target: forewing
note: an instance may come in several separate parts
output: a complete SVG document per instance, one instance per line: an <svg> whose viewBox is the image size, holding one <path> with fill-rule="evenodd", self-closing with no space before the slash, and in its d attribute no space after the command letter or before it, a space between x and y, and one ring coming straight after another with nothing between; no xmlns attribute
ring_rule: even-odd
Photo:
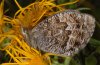
<svg viewBox="0 0 100 65"><path fill-rule="evenodd" d="M31 39L31 43L29 44L33 44L32 48L33 47L36 47L43 51L48 52L55 53L53 54L58 54L66 56L72 56L77 53L80 49L84 48L89 41L89 40L91 37L94 31L95 25L95 21L94 17L91 17L93 16L86 14L78 12L80 11L72 10L69 10L61 12L49 17L41 22L35 27L31 30L31 35L30 33ZM35 43L36 46L34 46Z"/></svg>

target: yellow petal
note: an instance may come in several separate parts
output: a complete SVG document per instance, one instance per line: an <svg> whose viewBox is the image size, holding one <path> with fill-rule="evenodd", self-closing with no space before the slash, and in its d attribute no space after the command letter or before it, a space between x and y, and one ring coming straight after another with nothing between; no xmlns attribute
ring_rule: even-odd
<svg viewBox="0 0 100 65"><path fill-rule="evenodd" d="M1 20L3 16L3 12L4 0L2 0L0 4L0 20Z"/></svg>

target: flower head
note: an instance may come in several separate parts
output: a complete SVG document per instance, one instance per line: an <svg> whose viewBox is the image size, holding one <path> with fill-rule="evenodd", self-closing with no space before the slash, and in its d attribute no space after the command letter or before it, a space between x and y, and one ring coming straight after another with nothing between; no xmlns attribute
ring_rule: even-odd
<svg viewBox="0 0 100 65"><path fill-rule="evenodd" d="M1 4L0 5L0 50L7 52L5 53L10 56L10 59L8 63L4 63L1 65L12 65L10 64L15 65L36 65L34 64L41 65L47 65L51 64L50 61L49 56L44 54L43 56L40 51L38 51L35 49L30 47L24 40L24 36L22 35L21 28L30 29L32 28L42 20L46 17L56 13L60 11L66 9L61 6L72 4L77 2L80 0L77 0L73 2L57 5L54 3L54 0L37 0L33 3L23 8L19 5L17 1L15 0L15 2L19 8L19 9L15 14L14 18L10 18L10 17L4 15L3 12L3 8L4 0L2 0ZM56 9L53 9L54 8ZM6 41L8 42L5 42Z"/></svg>

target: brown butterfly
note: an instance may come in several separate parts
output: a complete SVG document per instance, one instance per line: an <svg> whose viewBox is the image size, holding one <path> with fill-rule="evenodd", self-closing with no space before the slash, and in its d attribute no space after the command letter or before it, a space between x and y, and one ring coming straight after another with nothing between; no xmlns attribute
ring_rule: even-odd
<svg viewBox="0 0 100 65"><path fill-rule="evenodd" d="M65 56L72 56L79 52L79 50L84 48L89 41L94 31L95 25L95 21L94 17L91 16L91 15L83 13L78 12L80 11L74 10L66 10L51 16L42 21L38 24L31 30L30 30L29 34L28 34L26 39L31 42L28 43L32 46L32 47L37 48L45 52L51 52L49 53L59 54Z"/></svg>

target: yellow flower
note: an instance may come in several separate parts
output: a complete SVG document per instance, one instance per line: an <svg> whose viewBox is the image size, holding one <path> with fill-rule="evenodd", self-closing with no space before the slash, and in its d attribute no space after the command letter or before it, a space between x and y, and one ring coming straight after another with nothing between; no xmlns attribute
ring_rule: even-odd
<svg viewBox="0 0 100 65"><path fill-rule="evenodd" d="M36 65L34 64L41 65L50 65L48 64L49 62L50 61L46 62L48 61L44 61L47 60L47 57L42 56L39 51L35 50L35 49L28 46L23 40L19 40L17 36L13 35L0 35L0 37L6 37L10 38L8 37L12 38L12 41L9 43L11 44L0 50L5 50L6 52L11 58L9 62L10 63L4 63L1 65L11 65L9 64L18 65L16 64L21 65Z"/></svg>
<svg viewBox="0 0 100 65"><path fill-rule="evenodd" d="M21 27L28 29L31 29L32 28L38 23L46 17L54 14L60 11L66 9L61 6L73 4L79 1L80 0L76 0L76 1L63 4L58 5L54 4L54 0L38 0L35 2L23 8L19 5L17 1L15 0L15 2L19 8L19 9L15 14L14 18L12 18L8 17L3 14L3 8L4 0L2 0L1 4L0 5L0 50L5 51L6 51L6 55L7 53L10 57L10 59L8 63L2 63L2 65L51 65L50 58L49 60L49 55L53 55L52 54L48 54L48 53L43 55L40 53L42 52L40 52L35 49L30 47L24 40L24 38L21 32ZM56 12L53 8L55 7L57 9ZM7 41L9 42L4 42Z"/></svg>
<svg viewBox="0 0 100 65"><path fill-rule="evenodd" d="M48 16L52 15L62 10L64 10L66 9L61 6L73 4L79 1L80 0L75 0L74 2L64 3L65 4L56 5L54 2L54 0L38 0L31 4L23 8L19 5L17 1L15 0L16 3L19 8L19 9L15 14L15 19L16 17L19 21L20 24L21 22L22 27L31 29L32 28L39 22ZM52 9L54 8L57 10Z"/></svg>

